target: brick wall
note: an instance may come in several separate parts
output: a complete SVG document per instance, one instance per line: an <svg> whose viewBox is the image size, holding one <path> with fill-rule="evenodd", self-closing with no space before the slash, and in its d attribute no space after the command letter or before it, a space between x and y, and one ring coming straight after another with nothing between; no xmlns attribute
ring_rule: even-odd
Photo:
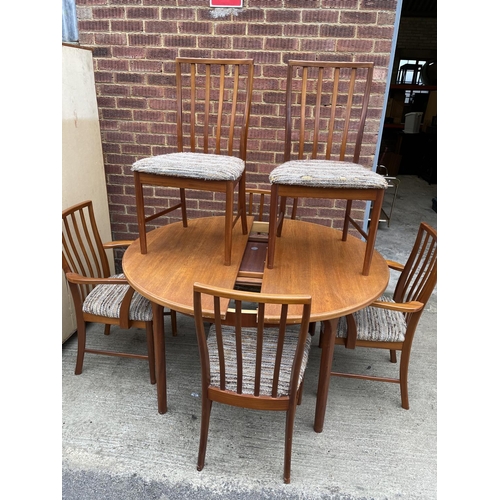
<svg viewBox="0 0 500 500"><path fill-rule="evenodd" d="M247 182L249 187L269 187L268 174L283 159L284 97L286 65L289 58L354 61L374 61L376 66L362 153L363 164L372 167L381 116L393 33L397 0L244 0L244 9L224 10L209 8L209 0L76 0L80 44L93 49L97 93L113 236L117 239L129 239L138 237L135 204L135 194L130 166L136 159L175 151L174 141L167 141L167 137L175 132L174 81L174 60L176 56L217 57L253 57L256 65L251 123L247 156ZM316 209L303 210L303 219L329 224L335 219L331 203L326 208L332 210L332 218L325 217L325 208L323 204ZM193 201L190 205L189 217L208 215Z"/></svg>

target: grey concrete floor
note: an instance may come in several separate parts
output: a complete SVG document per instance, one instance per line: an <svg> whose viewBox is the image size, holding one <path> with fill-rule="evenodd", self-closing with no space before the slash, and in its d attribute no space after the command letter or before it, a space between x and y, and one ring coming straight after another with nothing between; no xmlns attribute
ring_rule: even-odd
<svg viewBox="0 0 500 500"><path fill-rule="evenodd" d="M399 387L394 384L331 378L324 430L321 434L314 433L313 424L320 353L315 335L305 379L303 400L297 411L292 452L292 477L290 486L282 483L284 432L284 413L250 411L214 404L210 425L206 464L202 473L196 470L200 417L198 354L193 319L180 315L178 337L172 337L169 322L166 317L168 412L160 416L156 410L156 388L149 383L147 363L137 360L91 355L86 356L82 375L74 376L76 338L71 338L62 347L62 490L64 499L126 500L215 499L437 499L437 288L425 308L413 346L409 377L410 410L401 409ZM437 228L437 214L432 209L432 198L436 197L436 186L414 176L401 176L401 182L390 226L380 222L376 247L385 258L405 262L421 220ZM389 362L388 353L363 350L347 351L337 345L333 366L395 376L397 367ZM141 330L114 331L108 339L102 333L102 326L90 325L88 341L103 346L108 342L122 344L123 349L145 350L144 334ZM388 289L396 283L392 278Z"/></svg>

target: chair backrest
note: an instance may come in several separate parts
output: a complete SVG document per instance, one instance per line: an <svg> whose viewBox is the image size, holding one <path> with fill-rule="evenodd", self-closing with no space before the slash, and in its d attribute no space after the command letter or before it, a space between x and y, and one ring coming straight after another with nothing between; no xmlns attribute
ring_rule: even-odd
<svg viewBox="0 0 500 500"><path fill-rule="evenodd" d="M285 154L284 160L320 159L358 162L359 158L373 75L374 64L370 62L362 63L289 60L288 65L286 97Z"/></svg>
<svg viewBox="0 0 500 500"><path fill-rule="evenodd" d="M437 282L437 231L423 221L420 225L412 251L397 282L393 297L396 302L402 302L417 301L426 304Z"/></svg>
<svg viewBox="0 0 500 500"><path fill-rule="evenodd" d="M239 151L238 157L246 161L246 153L253 82L254 66L253 59L232 59L176 58L177 114L177 139L178 151L182 153L186 149L192 152L233 155L233 151Z"/></svg>
<svg viewBox="0 0 500 500"><path fill-rule="evenodd" d="M106 278L110 276L109 264L98 230L93 209L92 201L86 201L68 208L62 212L62 268L65 273L75 273L85 277L94 278ZM80 300L83 300L93 287L92 285L79 285Z"/></svg>
<svg viewBox="0 0 500 500"><path fill-rule="evenodd" d="M255 381L251 397L261 397L261 385L264 385L263 374L268 374L272 370L272 398L278 397L278 385L280 372L283 362L283 348L286 341L286 325L292 322L290 315L293 308L295 324L299 321L300 329L290 376L290 387L288 397L295 397L298 386L299 376L307 338L311 306L311 297L306 295L287 295L265 294L224 289L198 283L194 283L194 308L196 327L201 359L202 377L202 387L210 386L210 369L209 354L203 322L205 320L215 324L218 356L219 361L220 385L217 389L221 391L228 391L226 378L228 354L223 350L222 335L223 324L234 326L235 336L235 355L230 357L232 363L236 359L237 374L235 384L236 390L230 391L243 397L243 388L244 382L242 344L249 345L242 341L242 329L255 328L255 356L255 363L253 377ZM278 330L272 333L276 336L276 350L271 361L263 352L264 330L270 326ZM264 320L266 306L279 306L281 311L279 324L265 325ZM225 319L222 318L221 307L221 299L229 300L234 307L227 314ZM202 295L207 295L210 303L207 310L214 309L207 319L207 311L203 311L203 302ZM297 317L297 305L300 312Z"/></svg>

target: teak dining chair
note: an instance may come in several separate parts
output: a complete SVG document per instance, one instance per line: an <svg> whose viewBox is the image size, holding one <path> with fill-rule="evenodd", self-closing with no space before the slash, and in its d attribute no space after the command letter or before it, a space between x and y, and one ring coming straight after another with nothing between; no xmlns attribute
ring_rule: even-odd
<svg viewBox="0 0 500 500"><path fill-rule="evenodd" d="M103 244L97 226L91 201L85 201L62 211L62 269L65 274L73 300L77 324L77 334L78 342L75 375L82 374L84 357L85 353L100 354L148 360L151 384L156 384L153 339L152 308L150 302L131 288L123 274L110 275L109 263L105 250L129 246L133 241L116 241ZM86 345L86 326L88 322L101 323L105 325L104 334L110 335L111 324L123 329L134 327L146 329L147 355L89 348ZM172 332L176 336L176 312L171 310Z"/></svg>
<svg viewBox="0 0 500 500"><path fill-rule="evenodd" d="M190 189L225 194L225 204L224 265L231 265L232 231L239 218L243 234L248 234L245 210L245 166L254 69L253 59L204 59L176 58L177 140L177 152L141 159L133 164L141 253L147 253L146 223L180 208L184 227L188 225L185 190ZM144 185L179 188L180 202L146 216ZM234 216L234 193L237 189L237 210Z"/></svg>
<svg viewBox="0 0 500 500"><path fill-rule="evenodd" d="M296 218L299 197L339 200L346 200L342 240L346 241L351 224L367 241L362 272L363 276L369 274L380 212L387 183L382 176L358 164L361 150L364 127L367 114L374 63L359 63L289 60L288 65L286 96L286 113L284 163L275 168L270 174L271 192L268 262L268 268L274 268L276 237L280 237L286 212L287 197L294 198L291 219ZM354 199L372 203L372 223L366 233L351 214Z"/></svg>
<svg viewBox="0 0 500 500"><path fill-rule="evenodd" d="M330 375L361 379L396 383L400 384L402 407L409 410L408 387L408 371L412 344L417 327L425 306L437 283L437 231L422 221L420 225L412 251L405 265L387 260L388 267L401 273L396 286L392 300L384 296L374 302L370 306L339 320L337 337L335 343L353 349L359 347L386 349L390 350L390 362L397 363L396 350L401 352L399 372L399 378L390 378L332 371Z"/></svg>
<svg viewBox="0 0 500 500"><path fill-rule="evenodd" d="M304 295L286 295L264 294L223 289L195 282L194 287L194 308L196 329L201 363L202 387L201 392L202 414L199 452L197 469L202 471L205 461L210 415L213 401L234 406L259 410L286 411L285 449L284 460L284 483L290 483L292 437L296 407L300 403L303 379L310 347L310 337L308 330L312 297ZM278 307L281 311L279 324L265 325L264 320L265 307ZM235 307L229 310L224 318L220 311L228 304ZM204 320L213 323L207 336L205 331ZM295 326L288 325L293 311ZM248 304L257 305L257 310L250 311ZM208 310L213 310L212 317L206 318Z"/></svg>

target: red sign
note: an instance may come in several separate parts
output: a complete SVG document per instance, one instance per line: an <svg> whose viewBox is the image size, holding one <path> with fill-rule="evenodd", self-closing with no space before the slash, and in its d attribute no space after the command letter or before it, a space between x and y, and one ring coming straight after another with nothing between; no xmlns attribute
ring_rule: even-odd
<svg viewBox="0 0 500 500"><path fill-rule="evenodd" d="M242 7L243 5L243 0L210 0L210 6L213 7Z"/></svg>

